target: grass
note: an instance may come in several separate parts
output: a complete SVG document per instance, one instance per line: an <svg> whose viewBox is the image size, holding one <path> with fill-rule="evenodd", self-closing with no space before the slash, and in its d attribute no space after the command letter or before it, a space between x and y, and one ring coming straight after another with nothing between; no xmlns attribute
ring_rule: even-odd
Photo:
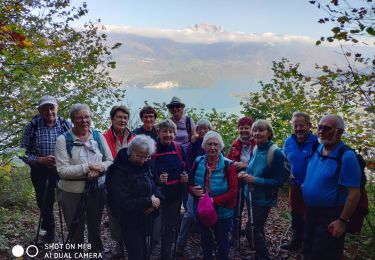
<svg viewBox="0 0 375 260"><path fill-rule="evenodd" d="M0 186L2 187L0 191L0 253L1 255L5 254L10 256L10 249L17 244L24 245L29 244L32 239L38 217L38 210L36 206L34 192L29 173L28 167L24 167L22 168L13 168L11 173L2 173L0 176Z"/></svg>

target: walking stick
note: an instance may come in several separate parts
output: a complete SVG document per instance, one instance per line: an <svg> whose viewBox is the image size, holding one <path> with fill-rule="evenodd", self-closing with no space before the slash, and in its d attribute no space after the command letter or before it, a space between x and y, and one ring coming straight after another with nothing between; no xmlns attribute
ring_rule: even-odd
<svg viewBox="0 0 375 260"><path fill-rule="evenodd" d="M148 228L146 235L146 259L149 260L151 257L151 243L153 232L153 220L152 216L148 216L147 219L147 230Z"/></svg>
<svg viewBox="0 0 375 260"><path fill-rule="evenodd" d="M59 218L60 222L60 226L61 234L62 244L64 244L64 232L63 228L62 215L61 207L59 202L58 202Z"/></svg>
<svg viewBox="0 0 375 260"><path fill-rule="evenodd" d="M239 252L241 252L241 234L242 216L241 212L242 214L241 208L243 197L243 184L242 180L239 181L238 198L238 205L236 217L237 224L235 234L235 238L238 238L238 244Z"/></svg>
<svg viewBox="0 0 375 260"><path fill-rule="evenodd" d="M178 222L176 228L174 242L173 259L175 259L175 258L177 243L178 234L180 229L181 223L181 215L180 211L182 202L183 192L185 188L187 188L185 183L182 183L182 191L180 192L178 212ZM183 173L186 174L186 172Z"/></svg>
<svg viewBox="0 0 375 260"><path fill-rule="evenodd" d="M209 228L209 231L211 235L212 242L214 254L216 259L220 259L219 258L215 242L215 239L213 234L214 232L213 233L213 228L211 228L213 227Z"/></svg>
<svg viewBox="0 0 375 260"><path fill-rule="evenodd" d="M49 185L49 181L48 177L47 177L43 194L42 205L40 209L40 214L38 222L38 226L35 241L36 246L38 243L39 233L41 228L42 216L45 209L46 198L47 196L47 192Z"/></svg>
<svg viewBox="0 0 375 260"><path fill-rule="evenodd" d="M255 252L254 235L254 227L253 210L252 193L252 192L254 189L253 185L249 184L248 186L249 206L249 214L251 238L251 245L250 252L252 256L252 257L250 258L255 259Z"/></svg>
<svg viewBox="0 0 375 260"><path fill-rule="evenodd" d="M87 201L88 193L95 187L94 185L96 184L96 180L94 181L86 181L86 182L82 196L78 204L76 209L75 214L73 221L70 226L67 237L65 241L65 244L72 243L73 238L77 227L86 210L87 206Z"/></svg>

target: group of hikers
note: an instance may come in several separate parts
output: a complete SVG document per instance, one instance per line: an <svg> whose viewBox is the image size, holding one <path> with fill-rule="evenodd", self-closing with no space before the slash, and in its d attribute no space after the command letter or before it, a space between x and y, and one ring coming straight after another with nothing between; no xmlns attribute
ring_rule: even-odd
<svg viewBox="0 0 375 260"><path fill-rule="evenodd" d="M160 259L174 259L183 256L191 227L195 226L200 230L203 259L229 259L230 246L235 246L241 234L241 219L243 208L247 208L248 218L245 233L254 259L271 259L266 245L265 226L271 208L276 206L278 190L285 181L286 166L290 164L291 177L289 195L293 234L291 240L280 246L286 250L302 250L303 259L342 259L347 225L359 202L361 170L354 150L345 149L341 159L335 160L343 147L347 147L341 139L345 129L344 121L339 115L324 115L317 125L317 136L311 130L312 125L308 113L294 112L290 121L293 132L285 141L282 150L273 141L274 133L271 123L266 120L254 120L249 116L240 118L237 125L238 135L229 148L227 154L223 153L224 144L221 135L214 130L209 120L202 118L196 123L184 113L185 104L175 96L167 105L170 118L156 123L157 113L152 106L144 106L139 113L143 125L133 131L128 128L129 110L126 106L114 106L110 111L111 127L103 134L92 128L92 113L86 104L73 104L70 111L70 122L59 116L57 99L52 96L44 96L39 100L38 113L25 128L21 145L26 151L24 161L31 167L31 178L41 216L40 226L45 232L42 243L53 243L55 239L55 223L53 211L56 187L58 204L62 211L68 233L65 243L84 243L85 223L87 227L87 237L91 252L102 253L101 226L104 208L108 211L111 236L117 243L112 250L112 257L123 257L126 248L128 260L149 259L155 247L160 245ZM340 163L340 173L335 174Z"/></svg>

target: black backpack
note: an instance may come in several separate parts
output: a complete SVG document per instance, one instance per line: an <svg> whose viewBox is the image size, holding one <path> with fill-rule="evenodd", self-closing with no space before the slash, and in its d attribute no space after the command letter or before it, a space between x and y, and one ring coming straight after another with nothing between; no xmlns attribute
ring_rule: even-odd
<svg viewBox="0 0 375 260"><path fill-rule="evenodd" d="M351 218L347 226L347 232L353 234L360 233L363 225L364 219L369 212L368 209L368 197L366 192L365 187L367 180L365 172L366 162L362 156L353 149L347 145L343 145L338 152L336 159L337 161L337 167L335 173L336 178L338 182L338 180L340 175L342 163L342 159L345 152L351 149L355 154L359 164L361 173L360 187L360 191L361 195L356 209ZM336 205L338 204L339 194L343 187L340 187L336 199Z"/></svg>

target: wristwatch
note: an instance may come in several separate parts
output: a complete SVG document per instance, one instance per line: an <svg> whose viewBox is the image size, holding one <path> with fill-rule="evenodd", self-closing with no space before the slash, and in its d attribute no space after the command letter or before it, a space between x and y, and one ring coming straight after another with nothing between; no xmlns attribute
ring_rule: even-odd
<svg viewBox="0 0 375 260"><path fill-rule="evenodd" d="M345 219L341 217L339 217L338 220L340 220L340 221L345 223L346 224L350 223L349 222L349 219Z"/></svg>

